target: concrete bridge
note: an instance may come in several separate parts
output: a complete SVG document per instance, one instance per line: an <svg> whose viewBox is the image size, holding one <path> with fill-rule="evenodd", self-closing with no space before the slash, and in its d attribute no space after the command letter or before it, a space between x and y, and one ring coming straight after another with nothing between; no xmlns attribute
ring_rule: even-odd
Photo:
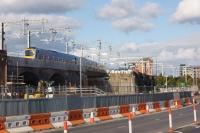
<svg viewBox="0 0 200 133"><path fill-rule="evenodd" d="M26 84L37 85L39 80L50 81L54 81L55 86L56 85L61 84L59 85L64 85L65 83L79 86L80 77L80 68L79 63L77 64L72 64L62 61L53 61L46 59L30 59L19 57L4 56L4 58L5 58L7 57L6 61L7 68L7 74L8 78L14 76L22 76L24 77L24 81ZM104 67L96 63L96 65L91 65L87 62L88 63L83 63L87 60L83 58L82 71L82 80L83 86L88 86L86 85L91 84L93 83L89 83L91 78L94 83L94 79L103 79L106 75L106 71ZM1 56L3 52L0 52ZM2 70L2 71L6 71L6 70Z"/></svg>

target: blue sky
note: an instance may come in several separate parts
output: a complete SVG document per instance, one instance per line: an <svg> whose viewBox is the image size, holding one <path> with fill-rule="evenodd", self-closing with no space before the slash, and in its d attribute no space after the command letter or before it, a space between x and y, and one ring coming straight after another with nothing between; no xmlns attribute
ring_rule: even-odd
<svg viewBox="0 0 200 133"><path fill-rule="evenodd" d="M199 28L200 20L200 0L97 0L48 0L37 1L31 0L11 0L2 0L0 7L1 17L0 15L0 20L5 21L13 21L20 20L25 17L27 19L36 19L45 18L49 20L48 26L70 26L74 34L73 36L74 40L96 48L98 44L96 40L102 40L103 47L108 48L108 45L112 45L113 51L113 56L116 55L116 52L120 52L123 57L132 56L152 57L163 62L175 64L184 63L191 65L198 65L200 60L198 56L200 53L200 26ZM64 52L64 43L59 41L55 42L50 42L46 43L39 40L46 40L42 34L40 37L35 37L32 41L34 46L52 49ZM15 45L10 45L13 44L12 39L8 39L7 43L9 51L20 51L20 49L24 49L26 45L25 36L20 39L16 38L14 40ZM92 53L89 51L84 51L87 53ZM108 50L103 51L107 52Z"/></svg>
<svg viewBox="0 0 200 133"><path fill-rule="evenodd" d="M169 0L165 1L161 0L135 0L135 3L139 5L143 5L147 2L154 2L158 3L161 7L162 8L161 12L161 16L151 21L156 25L155 29L149 32L134 31L130 33L124 33L112 27L112 26L108 21L97 18L96 13L96 12L106 4L108 3L108 0L89 0L91 1L87 1L85 6L79 10L67 13L66 15L68 15L77 19L83 22L83 26L79 31L78 29L77 39L80 40L91 40L93 41L98 39L102 39L106 41L110 42L113 44L120 44L124 42L128 42L133 41L138 43L142 43L150 41L163 42L167 41L171 39L189 34L189 33L198 32L200 31L199 25L181 24L177 24L170 22L170 18L173 13L175 12L176 8L180 1L181 0Z"/></svg>

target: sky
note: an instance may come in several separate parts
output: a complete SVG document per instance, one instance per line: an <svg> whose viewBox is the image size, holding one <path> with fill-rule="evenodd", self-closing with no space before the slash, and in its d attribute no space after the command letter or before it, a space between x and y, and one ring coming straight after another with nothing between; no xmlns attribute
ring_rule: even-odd
<svg viewBox="0 0 200 133"><path fill-rule="evenodd" d="M177 65L183 63L190 65L200 65L200 6L200 0L97 0L27 0L1 0L0 9L0 21L7 22L13 22L6 25L6 43L8 51L11 53L22 51L26 46L26 38L22 33L23 24L19 22L24 18L31 20L48 19L48 22L45 26L45 28L54 27L71 27L71 32L63 35L63 30L61 34L52 39L52 34L45 33L43 34L32 34L32 45L38 47L65 52L65 43L62 38L66 39L66 35L78 44L84 45L86 56L97 55L98 41L96 40L101 40L102 44L102 57L108 55L109 45L113 48L111 52L113 57L119 55L122 57L151 57L159 61L169 64L173 64ZM41 22L32 22L30 25L31 30L41 29Z"/></svg>

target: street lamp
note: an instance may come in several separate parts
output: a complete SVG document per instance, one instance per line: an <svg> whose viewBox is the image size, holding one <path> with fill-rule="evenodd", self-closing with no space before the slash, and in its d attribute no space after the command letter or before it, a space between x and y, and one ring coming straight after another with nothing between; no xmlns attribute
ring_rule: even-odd
<svg viewBox="0 0 200 133"><path fill-rule="evenodd" d="M81 44L81 49L80 62L79 66L80 72L80 94L82 98L82 60L83 52L83 48Z"/></svg>

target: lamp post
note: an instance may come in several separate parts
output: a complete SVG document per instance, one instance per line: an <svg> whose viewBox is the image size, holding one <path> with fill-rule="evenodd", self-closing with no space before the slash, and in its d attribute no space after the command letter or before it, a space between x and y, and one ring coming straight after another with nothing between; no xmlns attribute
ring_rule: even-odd
<svg viewBox="0 0 200 133"><path fill-rule="evenodd" d="M79 66L80 72L80 94L82 98L82 60L83 52L83 48L81 44L81 49L80 62Z"/></svg>

